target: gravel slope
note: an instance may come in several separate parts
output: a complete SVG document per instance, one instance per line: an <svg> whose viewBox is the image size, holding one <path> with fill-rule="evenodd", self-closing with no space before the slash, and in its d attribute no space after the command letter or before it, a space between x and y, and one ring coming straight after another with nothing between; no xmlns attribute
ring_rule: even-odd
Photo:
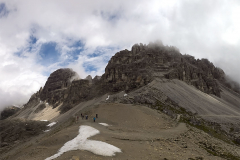
<svg viewBox="0 0 240 160"><path fill-rule="evenodd" d="M63 145L63 144L77 136L79 127L81 125L89 125L99 130L100 134L90 138L91 139L105 142L113 145L121 149L123 153L118 153L113 157L107 157L96 155L90 152L78 150L66 152L56 160L85 159L120 159L165 159L184 159L200 157L207 159L222 159L222 158L210 155L203 147L207 145L214 145L218 146L217 151L221 152L240 151L238 147L229 145L223 142L213 138L205 133L181 123L179 124L164 114L158 112L144 106L138 105L114 103L102 103L98 105L93 105L80 109L82 107L78 105L79 111L74 114L87 114L89 117L88 121L80 118L78 122L75 122L74 116L66 118L66 122L57 124L48 132L33 139L29 143L15 149L8 157L3 156L2 159L15 160L42 160L55 154ZM97 112L99 116L94 124L92 119ZM99 124L100 123L106 123L112 126L107 127Z"/></svg>

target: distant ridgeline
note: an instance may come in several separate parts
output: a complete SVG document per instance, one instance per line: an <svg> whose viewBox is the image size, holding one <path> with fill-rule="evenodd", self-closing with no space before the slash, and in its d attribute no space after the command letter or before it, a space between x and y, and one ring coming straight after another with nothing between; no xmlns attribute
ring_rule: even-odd
<svg viewBox="0 0 240 160"><path fill-rule="evenodd" d="M126 49L116 53L109 61L109 62L105 69L105 73L101 76L97 76L93 78L90 76L84 79L79 79L77 73L67 68L63 69L59 69L53 72L48 79L44 87L40 89L37 93L33 94L25 107L29 107L41 101L45 101L55 107L61 105L61 111L65 112L70 109L75 105L80 102L94 98L107 93L119 92L124 90L128 92L145 85L157 78L166 79L178 79L183 81L190 85L194 86L198 89L208 94L213 94L219 97L221 91L219 85L223 85L236 92L240 93L240 88L238 83L225 79L225 74L222 69L216 67L206 59L196 60L193 56L187 55L182 55L176 47L170 46L164 46L161 42L147 44L149 45L137 44L133 45L130 52Z"/></svg>

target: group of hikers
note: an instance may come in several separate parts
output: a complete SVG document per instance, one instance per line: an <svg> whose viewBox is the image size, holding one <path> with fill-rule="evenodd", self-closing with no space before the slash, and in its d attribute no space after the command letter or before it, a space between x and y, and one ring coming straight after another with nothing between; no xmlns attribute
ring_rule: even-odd
<svg viewBox="0 0 240 160"><path fill-rule="evenodd" d="M86 120L88 120L88 115L86 115L84 116L81 112L82 121L85 117ZM97 117L98 119L98 114L96 114L96 115L93 119L94 123L96 120ZM76 124L78 122L79 116L76 116Z"/></svg>

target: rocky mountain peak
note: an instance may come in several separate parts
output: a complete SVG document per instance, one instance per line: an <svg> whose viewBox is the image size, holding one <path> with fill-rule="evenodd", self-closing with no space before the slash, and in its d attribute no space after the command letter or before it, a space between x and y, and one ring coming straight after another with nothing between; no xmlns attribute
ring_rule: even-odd
<svg viewBox="0 0 240 160"><path fill-rule="evenodd" d="M41 101L46 101L47 103L54 104L62 98L63 98L64 93L71 85L72 81L79 79L79 75L71 69L69 68L61 68L51 73L45 84L43 88L41 87L38 92L34 93L31 97L27 104L25 104L25 107L28 107L38 103L41 99Z"/></svg>
<svg viewBox="0 0 240 160"><path fill-rule="evenodd" d="M50 74L50 75L43 89L43 92L48 92L53 91L58 89L62 89L67 87L71 84L72 80L72 77L76 76L78 74L71 69L67 68L61 68L63 69L59 69Z"/></svg>
<svg viewBox="0 0 240 160"><path fill-rule="evenodd" d="M133 45L131 51L126 49L116 53L109 61L105 69L105 73L101 76L95 76L93 79L90 75L83 79L79 79L77 73L67 68L57 70L50 75L43 89L41 89L29 99L39 99L47 102L55 106L63 103L63 110L66 111L79 102L91 99L107 93L114 92L124 91L128 92L146 85L147 84L156 79L178 79L190 85L194 86L198 89L208 94L213 94L219 97L221 90L219 86L219 82L227 86L226 83L224 71L216 67L206 59L196 59L192 56L188 55L182 55L176 46L165 46L160 42L149 43L148 45L138 44Z"/></svg>
<svg viewBox="0 0 240 160"><path fill-rule="evenodd" d="M91 85L93 80L91 75L88 75L85 79L89 81L89 82Z"/></svg>

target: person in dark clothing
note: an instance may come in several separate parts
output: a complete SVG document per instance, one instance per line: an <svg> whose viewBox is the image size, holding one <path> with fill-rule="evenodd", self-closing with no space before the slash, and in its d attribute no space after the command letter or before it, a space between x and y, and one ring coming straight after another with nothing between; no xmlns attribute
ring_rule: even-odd
<svg viewBox="0 0 240 160"><path fill-rule="evenodd" d="M88 115L86 115L86 121L88 119Z"/></svg>
<svg viewBox="0 0 240 160"><path fill-rule="evenodd" d="M98 118L98 114L96 114L96 118Z"/></svg>
<svg viewBox="0 0 240 160"><path fill-rule="evenodd" d="M94 117L93 119L95 123L96 118Z"/></svg>
<svg viewBox="0 0 240 160"><path fill-rule="evenodd" d="M81 112L81 117L83 121L84 117L84 116Z"/></svg>

